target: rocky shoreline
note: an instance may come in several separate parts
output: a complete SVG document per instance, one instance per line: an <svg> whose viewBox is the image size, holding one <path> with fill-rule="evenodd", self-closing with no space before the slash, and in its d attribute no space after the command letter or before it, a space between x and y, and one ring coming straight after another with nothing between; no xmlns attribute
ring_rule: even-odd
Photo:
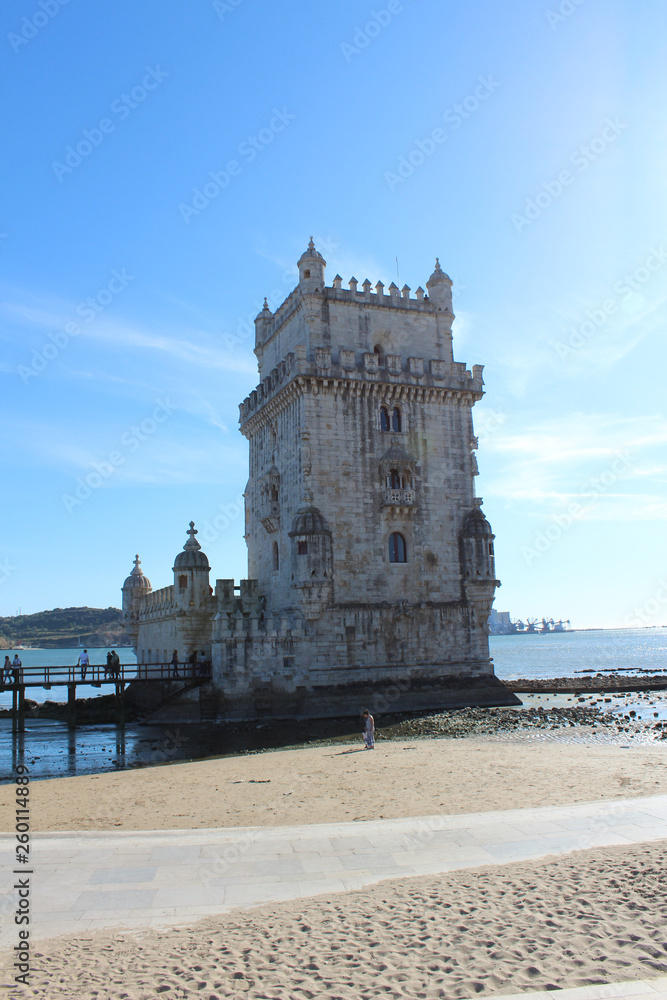
<svg viewBox="0 0 667 1000"><path fill-rule="evenodd" d="M667 673L655 669L644 673L628 675L614 672L606 673L587 674L576 677L544 678L526 678L504 681L505 685L516 694L542 692L579 694L583 692L607 693L612 692L633 692L653 690L667 690Z"/></svg>

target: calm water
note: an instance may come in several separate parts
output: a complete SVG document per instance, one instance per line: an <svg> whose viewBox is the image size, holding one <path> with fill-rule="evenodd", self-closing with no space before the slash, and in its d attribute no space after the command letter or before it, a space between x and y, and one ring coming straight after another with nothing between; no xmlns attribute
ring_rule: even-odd
<svg viewBox="0 0 667 1000"><path fill-rule="evenodd" d="M246 730L226 740L223 727L172 726L128 725L122 729L110 724L83 726L69 732L65 723L44 719L26 719L26 734L13 738L10 719L0 719L0 783L10 780L14 764L21 758L30 767L33 779L120 770L170 761L182 760L262 746L261 726L247 725ZM640 669L667 670L667 629L623 629L559 634L490 637L491 651L498 676L503 679L578 676L585 670L594 671L625 668ZM18 651L25 665L76 665L80 649ZM34 688L29 696L36 700L66 700L66 688L53 688L49 691ZM105 690L79 684L77 691L79 697L98 697ZM91 661L96 664L106 662L106 649L90 649ZM123 663L135 663L136 659L128 648L118 652ZM11 707L11 695L5 692L0 695L0 707ZM284 745L295 742L294 735L285 731ZM637 701L637 711L647 711L647 706ZM628 711L620 706L610 705L611 710ZM660 708L660 718L667 717L667 712Z"/></svg>
<svg viewBox="0 0 667 1000"><path fill-rule="evenodd" d="M490 647L496 673L501 679L532 678L549 678L567 676L580 676L583 670L604 671L621 669L630 675L636 670L667 670L667 628L648 629L623 629L528 635L490 636Z"/></svg>

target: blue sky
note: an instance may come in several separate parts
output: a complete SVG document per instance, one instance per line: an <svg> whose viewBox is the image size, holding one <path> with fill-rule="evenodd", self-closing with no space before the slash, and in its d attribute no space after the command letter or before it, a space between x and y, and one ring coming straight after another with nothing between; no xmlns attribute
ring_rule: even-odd
<svg viewBox="0 0 667 1000"><path fill-rule="evenodd" d="M328 277L394 281L398 256L401 284L425 285L437 254L454 282L456 359L485 365L486 397L474 410L480 443L478 488L494 530L501 588L495 605L518 616L569 617L577 627L667 623L664 375L667 257L664 182L667 154L664 126L666 7L657 0L519 0L511 4L425 0L275 4L264 0L116 0L18 0L0 13L4 143L0 213L3 538L0 549L0 615L68 605L115 606L137 550L155 587L166 585L190 518L200 525L215 577L246 576L239 498L247 478L247 445L237 429L238 404L257 382L249 324L267 293L274 307L294 287L295 262L312 234L328 261ZM76 487L98 470L88 496Z"/></svg>

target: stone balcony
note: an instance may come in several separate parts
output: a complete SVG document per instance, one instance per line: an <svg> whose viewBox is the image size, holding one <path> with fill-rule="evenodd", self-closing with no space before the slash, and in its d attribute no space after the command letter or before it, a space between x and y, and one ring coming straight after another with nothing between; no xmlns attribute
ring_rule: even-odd
<svg viewBox="0 0 667 1000"><path fill-rule="evenodd" d="M260 505L259 512L259 519L268 533L272 533L278 530L280 523L280 505L278 501L265 501Z"/></svg>
<svg viewBox="0 0 667 1000"><path fill-rule="evenodd" d="M382 506L394 508L414 508L416 505L416 497L415 490L411 489L396 489L388 488L383 491L383 497Z"/></svg>

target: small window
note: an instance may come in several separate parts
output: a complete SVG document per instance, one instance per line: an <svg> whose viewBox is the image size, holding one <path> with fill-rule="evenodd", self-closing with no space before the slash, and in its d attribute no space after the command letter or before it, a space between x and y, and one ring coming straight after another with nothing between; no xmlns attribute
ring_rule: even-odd
<svg viewBox="0 0 667 1000"><path fill-rule="evenodd" d="M404 537L399 532L395 532L390 535L389 542L389 559L391 563L407 563L406 546Z"/></svg>
<svg viewBox="0 0 667 1000"><path fill-rule="evenodd" d="M400 433L402 430L402 417L400 409L398 407L394 407L392 415L392 431Z"/></svg>
<svg viewBox="0 0 667 1000"><path fill-rule="evenodd" d="M270 498L272 502L277 502L279 498L278 488L276 486L272 486L270 490Z"/></svg>
<svg viewBox="0 0 667 1000"><path fill-rule="evenodd" d="M273 571L279 571L279 564L280 560L279 555L279 550L278 543L274 541L273 546Z"/></svg>
<svg viewBox="0 0 667 1000"><path fill-rule="evenodd" d="M396 469L391 469L389 479L389 487L392 489L402 489L402 484L401 477L399 471Z"/></svg>
<svg viewBox="0 0 667 1000"><path fill-rule="evenodd" d="M383 406L380 410L380 427L381 431L390 431L390 424L389 413L387 408Z"/></svg>
<svg viewBox="0 0 667 1000"><path fill-rule="evenodd" d="M308 550L308 545L307 541L299 541L297 544L297 555L303 555L307 554Z"/></svg>
<svg viewBox="0 0 667 1000"><path fill-rule="evenodd" d="M493 543L489 543L488 546L488 551L490 556L494 556L494 552Z"/></svg>
<svg viewBox="0 0 667 1000"><path fill-rule="evenodd" d="M304 278L310 278L311 274L310 270L304 270Z"/></svg>
<svg viewBox="0 0 667 1000"><path fill-rule="evenodd" d="M380 344L375 345L373 350L375 355L378 366L382 367L384 362L384 353L383 349Z"/></svg>
<svg viewBox="0 0 667 1000"><path fill-rule="evenodd" d="M187 588L188 580L187 575L180 575L179 578L179 589L183 589Z"/></svg>

